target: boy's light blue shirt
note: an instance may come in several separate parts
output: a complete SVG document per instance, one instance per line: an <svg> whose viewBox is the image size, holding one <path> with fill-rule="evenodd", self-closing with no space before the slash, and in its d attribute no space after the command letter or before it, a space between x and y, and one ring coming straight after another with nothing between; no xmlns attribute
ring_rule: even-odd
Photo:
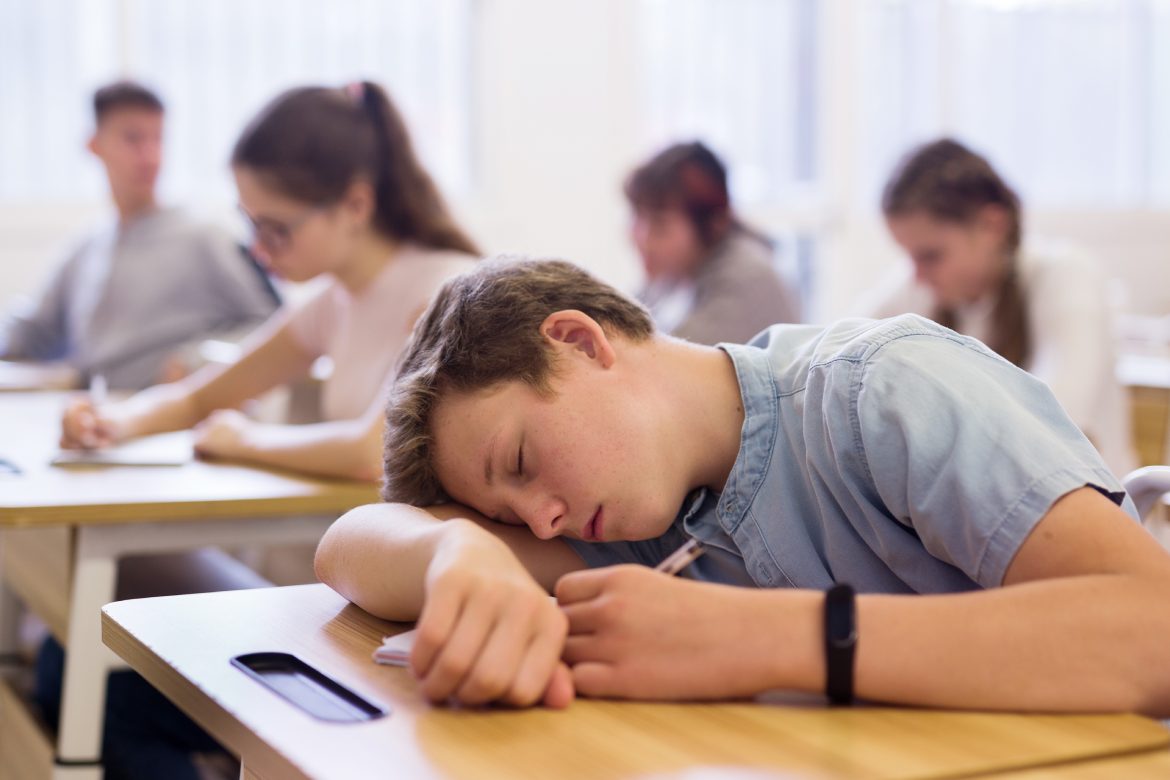
<svg viewBox="0 0 1170 780"><path fill-rule="evenodd" d="M591 567L626 562L654 565L691 535L714 547L688 570L696 578L731 584L825 589L835 582L848 582L862 592L907 593L953 592L1000 585L1010 562L1037 522L1063 494L1090 484L1137 516L1120 485L1044 384L976 342L913 314L887 320L845 320L831 327L774 325L746 345L720 344L735 364L745 413L739 454L721 495L703 489L691 494L670 531L655 540L599 544L571 541L573 548Z"/></svg>

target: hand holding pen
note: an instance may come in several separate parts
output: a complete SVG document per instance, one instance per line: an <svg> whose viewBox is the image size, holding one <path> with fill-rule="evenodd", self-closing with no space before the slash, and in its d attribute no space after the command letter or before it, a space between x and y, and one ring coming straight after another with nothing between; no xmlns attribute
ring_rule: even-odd
<svg viewBox="0 0 1170 780"><path fill-rule="evenodd" d="M740 619L727 599L735 600L750 591L674 577L707 551L704 544L692 538L652 569L644 566L621 565L576 571L563 576L556 586L557 601L569 622L569 634L565 641L564 660L570 665L576 690L585 695L627 698L709 698L708 672L733 661L726 649L728 641L738 641L738 634L753 630L751 622Z"/></svg>
<svg viewBox="0 0 1170 780"><path fill-rule="evenodd" d="M692 537L682 546L664 559L654 569L671 576L679 573L697 559L706 551L706 547L698 540Z"/></svg>
<svg viewBox="0 0 1170 780"><path fill-rule="evenodd" d="M95 373L90 380L89 394L72 399L66 407L63 415L60 447L67 449L96 449L113 444L115 439L110 421L103 416L102 410L108 403L108 386L104 376Z"/></svg>

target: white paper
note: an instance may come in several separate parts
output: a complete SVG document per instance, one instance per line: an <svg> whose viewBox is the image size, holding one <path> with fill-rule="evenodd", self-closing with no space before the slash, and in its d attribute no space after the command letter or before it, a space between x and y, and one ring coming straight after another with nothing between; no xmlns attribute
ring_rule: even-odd
<svg viewBox="0 0 1170 780"><path fill-rule="evenodd" d="M373 656L374 661L380 664L403 667L408 665L416 634L416 630L410 630L403 633L388 637L384 637L382 645L374 651Z"/></svg>
<svg viewBox="0 0 1170 780"><path fill-rule="evenodd" d="M188 431L173 432L142 437L109 447L97 449L60 449L50 463L56 466L91 464L133 466L180 466L192 461L194 455L192 433Z"/></svg>

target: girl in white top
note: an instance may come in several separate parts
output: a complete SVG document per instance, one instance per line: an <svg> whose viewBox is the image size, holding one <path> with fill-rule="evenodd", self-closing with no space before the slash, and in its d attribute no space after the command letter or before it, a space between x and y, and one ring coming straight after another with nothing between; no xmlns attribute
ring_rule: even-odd
<svg viewBox="0 0 1170 780"><path fill-rule="evenodd" d="M882 208L893 239L910 255L914 276L900 279L870 314L882 317L913 311L980 340L1001 355L1046 382L1074 421L1093 442L1118 477L1135 467L1127 398L1115 375L1115 359L1104 272L1088 258L1063 248L1022 247L1021 205L1017 196L985 159L952 139L942 139L915 149L899 164L883 192Z"/></svg>
<svg viewBox="0 0 1170 780"><path fill-rule="evenodd" d="M179 382L150 388L120 403L95 406L87 397L76 400L64 413L62 446L99 447L138 435L196 426L196 449L204 456L236 459L321 475L377 480L381 472L382 391L415 320L444 281L470 268L477 249L452 219L435 185L416 159L402 119L381 87L364 81L342 89L298 88L277 97L248 125L234 148L232 162L241 208L254 229L253 251L273 272L297 283L325 275L330 282L302 307L277 313L246 342L244 356L229 367L208 367ZM274 387L305 375L320 355L331 356L334 369L323 390L323 423L307 425L265 425L249 420L235 408Z"/></svg>

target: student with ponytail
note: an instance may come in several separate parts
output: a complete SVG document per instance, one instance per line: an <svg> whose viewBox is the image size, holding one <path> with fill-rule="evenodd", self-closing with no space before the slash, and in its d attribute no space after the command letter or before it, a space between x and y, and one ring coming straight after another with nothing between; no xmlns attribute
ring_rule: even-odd
<svg viewBox="0 0 1170 780"><path fill-rule="evenodd" d="M139 435L196 426L197 450L204 456L234 459L321 475L376 480L380 475L383 389L418 315L445 280L470 268L478 249L454 221L434 183L417 159L404 124L384 90L368 81L339 88L310 87L293 89L277 97L252 120L237 142L231 158L241 209L253 228L252 252L274 273L296 283L324 276L329 282L302 306L278 312L246 342L244 355L232 366L206 368L181 381L150 388L125 401L96 408L89 398L74 401L63 416L63 447L99 447ZM251 421L236 409L245 401L308 373L317 357L330 356L334 370L322 389L322 423L304 425L269 425Z"/></svg>
<svg viewBox="0 0 1170 780"><path fill-rule="evenodd" d="M867 313L881 318L907 312L922 314L963 334L976 337L1007 360L1045 381L1072 419L1093 442L1116 475L1122 476L1135 466L1126 396L1114 374L1115 359L1104 272L1089 259L1065 247L1024 244L1020 198L983 157L954 140L941 139L913 149L899 164L885 187L881 205L892 237L911 258L914 276L899 280L879 296L881 300Z"/></svg>

